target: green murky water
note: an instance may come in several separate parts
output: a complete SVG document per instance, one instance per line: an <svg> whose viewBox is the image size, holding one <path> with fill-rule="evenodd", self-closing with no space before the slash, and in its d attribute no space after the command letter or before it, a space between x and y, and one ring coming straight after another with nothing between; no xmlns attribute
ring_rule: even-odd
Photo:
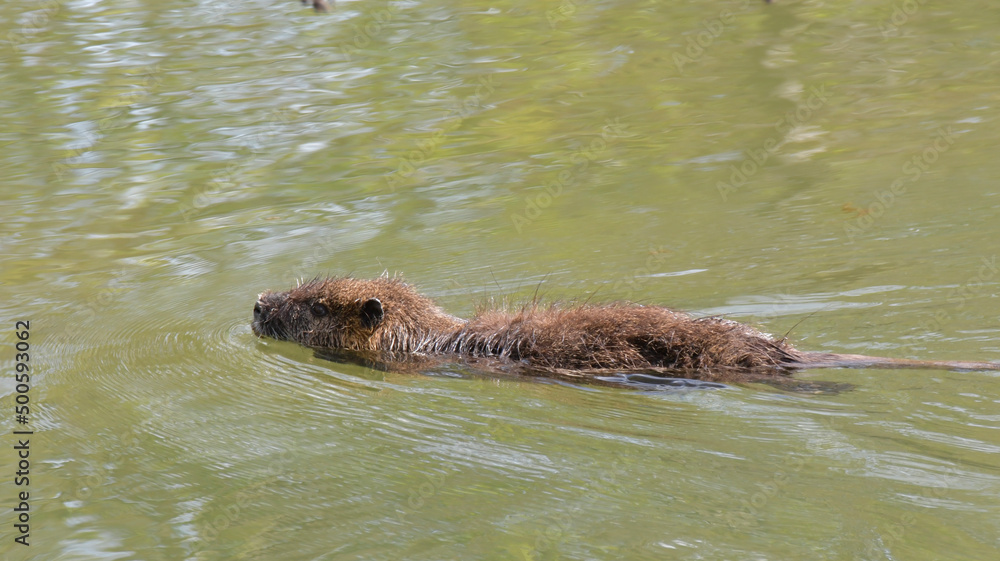
<svg viewBox="0 0 1000 561"><path fill-rule="evenodd" d="M7 559L344 559L971 559L997 559L1000 540L1000 377L986 373L849 370L804 372L801 378L855 384L856 390L832 396L791 394L764 387L652 392L466 377L442 370L427 376L390 374L322 361L292 344L256 340L248 326L256 293L319 274L400 272L454 313L467 314L490 296L529 297L539 283L546 298L629 299L737 318L792 337L800 348L935 359L1000 360L998 85L996 78L1000 8L991 2L607 2L339 2L329 15L316 15L296 2L52 1L5 3L0 9L0 143L0 319L0 424L6 432L0 454L0 557ZM30 320L30 413L27 426L15 422L15 320ZM30 435L30 485L17 487L14 430L28 428ZM14 543L17 492L30 491L30 547Z"/></svg>

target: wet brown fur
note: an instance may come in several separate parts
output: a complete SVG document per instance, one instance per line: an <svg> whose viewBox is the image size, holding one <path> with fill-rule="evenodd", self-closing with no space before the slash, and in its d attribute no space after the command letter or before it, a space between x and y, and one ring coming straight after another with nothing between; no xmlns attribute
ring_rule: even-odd
<svg viewBox="0 0 1000 561"><path fill-rule="evenodd" d="M333 2L333 0L328 1L326 0L302 0L302 5L312 5L312 6L316 12L326 13L331 11L331 5Z"/></svg>
<svg viewBox="0 0 1000 561"><path fill-rule="evenodd" d="M954 369L1000 369L997 363L935 362L797 351L782 339L776 339L747 325L717 317L697 318L662 307L629 304L529 305L517 310L484 309L467 321L451 315L400 279L384 277L370 280L345 277L312 280L284 293L265 292L259 296L252 326L257 335L289 340L317 349L357 351L405 362L407 357L446 355L492 359L521 364L536 372L572 378L626 371L649 372L701 379L720 379L721 370L770 375L786 375L796 368L848 366L949 368Z"/></svg>

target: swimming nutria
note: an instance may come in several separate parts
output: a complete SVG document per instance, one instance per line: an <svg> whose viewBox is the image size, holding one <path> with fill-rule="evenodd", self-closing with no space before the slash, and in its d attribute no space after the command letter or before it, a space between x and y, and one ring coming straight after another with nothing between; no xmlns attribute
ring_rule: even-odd
<svg viewBox="0 0 1000 561"><path fill-rule="evenodd" d="M321 351L359 351L368 356L376 355L391 364L431 355L495 359L525 365L534 373L580 378L620 372L651 372L687 378L719 380L722 371L754 372L768 376L787 375L793 370L816 367L928 368L971 370L1000 370L1000 363L978 362L925 361L799 351L781 339L774 338L747 325L716 317L697 318L662 307L629 304L577 305L567 307L530 305L514 312L486 308L467 321L451 315L399 279L383 277L371 280L346 277L311 280L286 293L263 292L254 306L252 328L256 335L293 341Z"/></svg>
<svg viewBox="0 0 1000 561"><path fill-rule="evenodd" d="M302 0L302 5L308 5L311 3L313 7L316 12L329 12L331 7L327 0Z"/></svg>

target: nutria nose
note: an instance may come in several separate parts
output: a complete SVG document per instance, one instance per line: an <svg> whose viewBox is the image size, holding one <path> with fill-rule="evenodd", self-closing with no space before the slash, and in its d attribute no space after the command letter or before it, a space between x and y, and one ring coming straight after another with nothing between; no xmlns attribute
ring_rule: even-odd
<svg viewBox="0 0 1000 561"><path fill-rule="evenodd" d="M263 322L267 320L269 315L269 308L261 305L261 301L258 300L255 304L253 311L254 316L254 320L259 322Z"/></svg>

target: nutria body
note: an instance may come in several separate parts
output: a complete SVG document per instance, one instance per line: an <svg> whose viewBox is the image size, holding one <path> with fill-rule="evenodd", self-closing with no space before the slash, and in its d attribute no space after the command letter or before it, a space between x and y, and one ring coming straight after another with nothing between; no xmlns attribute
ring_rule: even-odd
<svg viewBox="0 0 1000 561"><path fill-rule="evenodd" d="M311 3L313 7L316 12L321 12L325 13L330 11L331 7L330 3L326 0L302 0L302 5L308 5Z"/></svg>
<svg viewBox="0 0 1000 561"><path fill-rule="evenodd" d="M261 294L254 308L253 331L258 335L293 341L319 350L352 351L379 356L390 363L434 355L491 359L524 365L538 373L567 374L577 377L623 371L660 373L689 378L719 379L719 372L741 371L774 376L786 375L796 369L816 367L868 367L1000 370L1000 364L981 362L938 362L797 351L783 339L776 339L745 324L715 317L697 318L662 307L629 304L581 305L566 307L529 305L515 311L484 309L469 321L450 315L401 280L384 277L372 280L348 278L313 279L287 292Z"/></svg>

